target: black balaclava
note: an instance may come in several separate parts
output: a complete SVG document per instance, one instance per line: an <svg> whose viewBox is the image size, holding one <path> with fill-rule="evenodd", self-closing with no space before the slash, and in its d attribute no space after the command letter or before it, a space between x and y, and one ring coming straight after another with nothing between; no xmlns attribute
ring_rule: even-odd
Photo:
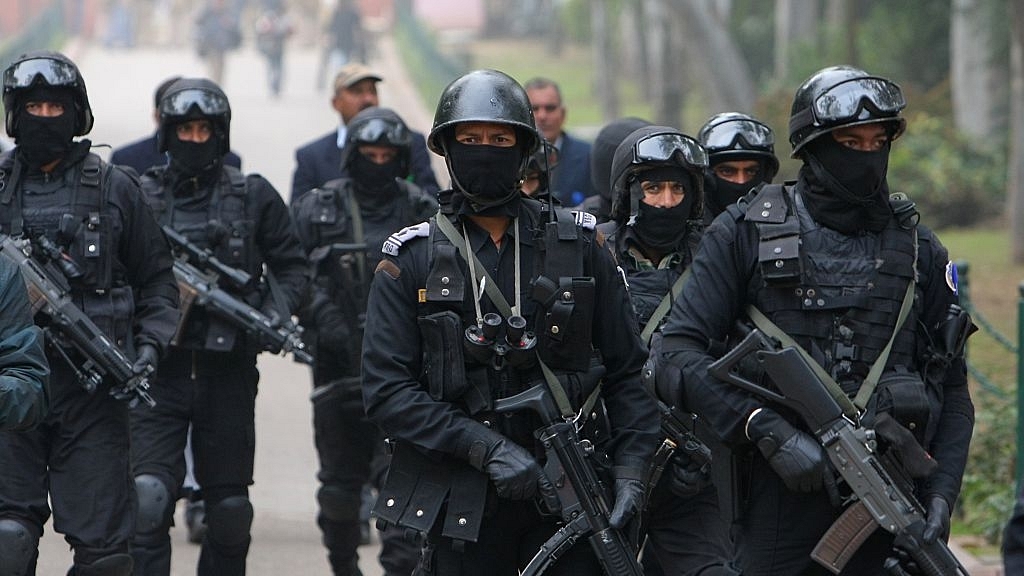
<svg viewBox="0 0 1024 576"><path fill-rule="evenodd" d="M207 184L216 180L219 176L223 158L221 140L218 128L214 122L212 136L204 142L181 141L178 137L174 126L167 127L167 150L169 157L168 170L179 180L193 179L202 184Z"/></svg>
<svg viewBox="0 0 1024 576"><path fill-rule="evenodd" d="M766 163L763 159L748 157L731 157L721 162L738 160L757 160L759 166L757 176L742 184L738 184L718 177L713 171L714 165L721 163L716 163L709 168L707 172L711 177L705 179L705 202L709 209L716 215L722 212L729 206L735 203L758 185L765 181Z"/></svg>
<svg viewBox="0 0 1024 576"><path fill-rule="evenodd" d="M805 163L800 172L800 177L810 185L804 195L808 209L816 221L845 234L851 234L861 231L878 232L885 228L892 214L888 201L888 190L886 176L890 146L888 142L879 151L858 151L841 144L828 134L812 141L806 146L804 155Z"/></svg>
<svg viewBox="0 0 1024 576"><path fill-rule="evenodd" d="M628 223L643 244L657 250L664 251L676 248L685 236L688 229L688 219L692 216L695 198L693 181L690 175L680 168L662 167L641 172L631 184L631 196L636 203L635 213ZM671 181L683 183L686 192L683 199L678 205L667 208L653 206L642 202L643 192L640 188L643 181L653 181L658 182Z"/></svg>
<svg viewBox="0 0 1024 576"><path fill-rule="evenodd" d="M401 171L401 161L397 156L384 164L377 164L367 158L356 150L353 155L349 168L349 173L355 184L355 195L361 205L372 206L391 203L398 196L398 185L396 181Z"/></svg>
<svg viewBox="0 0 1024 576"><path fill-rule="evenodd" d="M29 90L18 97L16 126L18 135L16 142L19 152L26 163L33 168L38 168L65 156L72 146L76 122L76 111L72 94L68 89L45 86L40 86ZM46 117L31 115L25 108L25 103L46 101L62 104L65 112L58 117Z"/></svg>
<svg viewBox="0 0 1024 576"><path fill-rule="evenodd" d="M505 207L510 206L520 197L519 184L523 167L523 151L519 146L501 147L486 145L469 145L450 139L446 146L448 164L452 174L452 185L467 200L471 212L484 215L510 215Z"/></svg>

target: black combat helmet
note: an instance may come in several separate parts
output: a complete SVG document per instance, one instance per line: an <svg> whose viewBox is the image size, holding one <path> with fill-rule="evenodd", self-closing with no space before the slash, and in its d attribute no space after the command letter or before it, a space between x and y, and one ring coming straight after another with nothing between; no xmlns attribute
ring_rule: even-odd
<svg viewBox="0 0 1024 576"><path fill-rule="evenodd" d="M3 102L5 109L5 126L8 135L17 139L16 112L20 95L32 88L43 86L69 89L74 102L76 115L74 136L86 135L93 127L94 119L88 98L85 82L77 66L62 53L51 51L34 51L22 55L5 69L3 77Z"/></svg>
<svg viewBox="0 0 1024 576"><path fill-rule="evenodd" d="M891 123L891 139L897 139L905 129L906 121L899 115L906 104L902 91L898 85L884 78L873 76L862 70L848 66L832 66L818 71L810 77L797 89L792 106L789 124L789 140L793 148L792 157L797 157L801 149L812 140L837 128L880 122Z"/></svg>
<svg viewBox="0 0 1024 576"><path fill-rule="evenodd" d="M774 132L769 126L746 114L735 112L726 112L715 115L708 120L698 133L698 140L707 152L711 166L721 162L736 160L752 160L763 161L764 171L763 180L770 183L779 171L779 162L774 150Z"/></svg>
<svg viewBox="0 0 1024 576"><path fill-rule="evenodd" d="M219 143L219 152L222 156L229 151L229 133L231 117L231 109L227 96L214 81L204 78L183 78L176 81L167 88L158 107L160 122L158 133L158 149L162 152L167 151L168 140L166 132L174 125L190 120L208 120L213 124L214 134Z"/></svg>
<svg viewBox="0 0 1024 576"><path fill-rule="evenodd" d="M431 131L428 137L428 146L434 152L442 156L446 156L445 141L450 138L455 124L467 122L483 122L505 124L515 127L517 134L517 144L523 151L523 165L539 145L540 138L537 132L530 102L524 89L516 80L498 70L474 70L460 77L447 86L440 97Z"/></svg>
<svg viewBox="0 0 1024 576"><path fill-rule="evenodd" d="M701 218L703 202L703 177L708 161L706 152L696 140L673 128L662 126L644 126L627 135L616 149L610 171L613 197L612 218L619 222L625 222L629 216L636 214L643 193L639 185L643 172L659 168L681 168L689 178L688 194L693 194L692 210L687 218L694 220Z"/></svg>
<svg viewBox="0 0 1024 576"><path fill-rule="evenodd" d="M359 146L364 145L374 145L389 146L397 148L400 167L400 177L404 178L409 175L411 135L406 125L399 115L390 108L370 107L362 110L348 122L346 129L346 135L344 148L342 153L341 164L343 168L348 167Z"/></svg>

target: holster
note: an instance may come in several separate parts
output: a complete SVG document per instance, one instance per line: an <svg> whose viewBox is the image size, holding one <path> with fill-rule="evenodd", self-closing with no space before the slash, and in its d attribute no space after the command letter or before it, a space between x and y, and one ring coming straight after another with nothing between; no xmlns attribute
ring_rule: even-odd
<svg viewBox="0 0 1024 576"><path fill-rule="evenodd" d="M458 540L475 542L477 540L487 498L488 478L486 474L452 458L432 459L408 443L396 440L389 469L372 513L381 522L396 525L423 533L428 533L438 520L442 520L441 535Z"/></svg>
<svg viewBox="0 0 1024 576"><path fill-rule="evenodd" d="M596 287L594 277L559 277L557 283L545 276L539 276L533 283L533 297L545 312L541 325L537 327L538 347L547 363L553 368L582 372L588 370L591 352L593 318L596 301Z"/></svg>

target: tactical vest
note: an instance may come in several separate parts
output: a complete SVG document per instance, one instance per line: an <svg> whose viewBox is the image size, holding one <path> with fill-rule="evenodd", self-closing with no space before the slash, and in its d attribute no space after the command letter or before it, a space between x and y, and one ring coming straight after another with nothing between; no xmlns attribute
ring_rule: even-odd
<svg viewBox="0 0 1024 576"><path fill-rule="evenodd" d="M591 327L595 309L595 290L589 246L577 226L593 228L596 222L593 215L557 209L552 223L544 204L523 198L519 224L536 231L533 237L533 284L530 290L530 278L523 278L522 288L531 292L524 298L522 314L538 338L536 349L561 382L575 407L581 405L588 392L585 375L597 359L593 356ZM438 230L437 218L452 218L444 203L440 212L427 223L407 228L391 236L383 248L386 254L397 255L402 243L420 235L429 237L428 274L419 298L418 315L423 351L423 376L428 391L436 400L452 402L479 420L488 419L500 430L508 417L494 418L491 410L494 397L507 395L489 386L498 385L513 393L544 380L538 366L520 370L512 366L497 373L463 353L466 328L476 323L467 263L446 235ZM382 520L426 533L439 521L443 535L457 540L476 541L482 519L488 486L487 475L463 463L428 458L410 445L397 441L389 473L373 513ZM533 415L513 415L515 419Z"/></svg>
<svg viewBox="0 0 1024 576"><path fill-rule="evenodd" d="M253 305L257 304L257 285L262 273L262 258L254 242L255 222L249 212L247 178L235 167L223 166L220 181L210 189L208 201L190 205L174 198L164 185L165 166L151 168L143 174L141 182L142 191L158 222L173 228L199 247L211 250L216 257L226 265L246 271L254 280L248 292L239 295ZM193 307L186 318L181 319L187 324L183 337L179 338L179 345L189 349L202 349L223 352L232 351L241 334L239 329L197 307ZM223 290L236 292L230 285L222 285Z"/></svg>
<svg viewBox="0 0 1024 576"><path fill-rule="evenodd" d="M81 277L69 280L72 299L93 322L120 347L130 353L132 349L132 320L134 312L134 299L131 287L126 285L124 278L114 272L115 247L113 240L124 227L117 212L106 207L110 192L110 173L114 168L92 153L86 155L77 169L66 170L62 175L64 186L50 194L37 195L26 205L21 183L13 151L9 151L0 156L0 226L3 232L16 236L43 233L67 251L82 273Z"/></svg>
<svg viewBox="0 0 1024 576"><path fill-rule="evenodd" d="M247 179L236 167L224 165L219 183L211 188L209 200L203 206L191 207L175 201L164 187L165 166L151 168L144 173L141 180L141 187L158 223L170 226L201 248L210 249L221 262L250 273L257 272L261 261L254 243L255 223L248 211Z"/></svg>
<svg viewBox="0 0 1024 576"><path fill-rule="evenodd" d="M318 381L343 384L358 395L360 386L359 373L363 324L365 320L366 304L373 272L382 257L381 247L390 233L430 216L424 206L430 201L405 182L399 181L399 195L390 203L392 210L379 212L361 209L353 191L353 182L348 179L338 179L311 191L296 202L294 219L306 245L313 246L308 257L315 270L315 289L330 295L332 301L346 318L349 337L343 349L324 350L317 353L314 371ZM315 336L318 328L314 324L306 336Z"/></svg>
<svg viewBox="0 0 1024 576"><path fill-rule="evenodd" d="M672 254L664 256L657 266L641 267L636 265L635 259L643 257L634 246L621 237L621 233L627 231L623 228L617 228L606 240L616 246L618 263L625 273L629 288L629 296L641 329L645 328L662 301L685 270L689 268L702 235L693 229L688 231L682 247ZM657 320L662 323L667 315ZM603 230L603 224L598 228Z"/></svg>
<svg viewBox="0 0 1024 576"><path fill-rule="evenodd" d="M756 225L759 234L758 269L765 286L756 292L755 305L777 325L805 348L835 379L848 394L853 394L890 339L909 283L916 280L916 222L895 216L881 233L852 236L843 235L816 223L793 190L779 185L766 185L748 204L745 218ZM889 372L897 366L916 372L915 335L919 310L916 303L894 342L885 367ZM894 212L901 216L906 206L893 204Z"/></svg>

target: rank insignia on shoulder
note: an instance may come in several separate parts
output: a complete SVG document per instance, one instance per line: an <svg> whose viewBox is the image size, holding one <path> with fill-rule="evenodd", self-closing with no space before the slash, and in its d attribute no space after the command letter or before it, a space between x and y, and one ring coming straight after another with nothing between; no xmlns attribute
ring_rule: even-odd
<svg viewBox="0 0 1024 576"><path fill-rule="evenodd" d="M593 214L585 211L572 211L576 224L583 228L592 230L596 228L597 220Z"/></svg>
<svg viewBox="0 0 1024 576"><path fill-rule="evenodd" d="M415 225L406 227L390 235L384 243L382 247L382 252L388 255L397 256L402 245L407 241L417 237L425 237L429 236L430 226L429 222L422 222Z"/></svg>
<svg viewBox="0 0 1024 576"><path fill-rule="evenodd" d="M945 270L945 280L948 287L955 295L958 294L958 272L956 264L952 261L948 261Z"/></svg>

